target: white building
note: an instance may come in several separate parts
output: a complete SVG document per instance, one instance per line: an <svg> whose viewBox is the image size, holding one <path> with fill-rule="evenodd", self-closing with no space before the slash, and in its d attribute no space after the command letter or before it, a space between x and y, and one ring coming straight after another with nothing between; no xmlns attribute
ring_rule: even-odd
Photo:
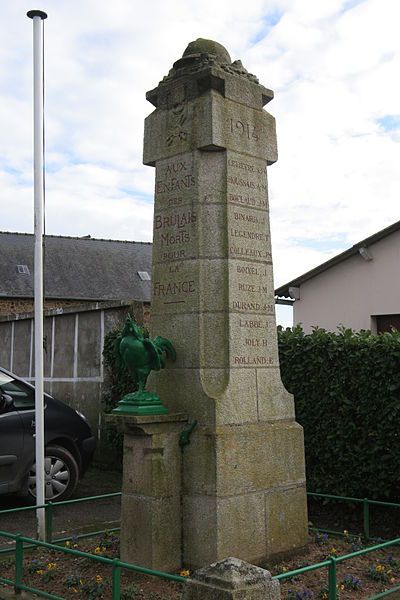
<svg viewBox="0 0 400 600"><path fill-rule="evenodd" d="M305 332L309 333L314 325L334 332L340 324L355 330L368 329L375 333L390 331L392 326L400 330L400 220L390 226L359 242L349 249L315 268L276 289L277 303L283 298L294 300L294 325L301 324ZM282 303L289 303L286 299Z"/></svg>

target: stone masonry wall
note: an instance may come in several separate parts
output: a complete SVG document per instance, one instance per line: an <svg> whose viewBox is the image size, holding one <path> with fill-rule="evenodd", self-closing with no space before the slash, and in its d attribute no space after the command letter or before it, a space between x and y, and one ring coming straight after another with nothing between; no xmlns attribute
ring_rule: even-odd
<svg viewBox="0 0 400 600"><path fill-rule="evenodd" d="M34 304L33 299L19 298L0 298L0 316L16 315L23 313L33 312L34 308ZM44 299L44 309L47 310L57 308L65 308L73 306L93 305L93 301L67 300L68 299L54 300L48 300Z"/></svg>

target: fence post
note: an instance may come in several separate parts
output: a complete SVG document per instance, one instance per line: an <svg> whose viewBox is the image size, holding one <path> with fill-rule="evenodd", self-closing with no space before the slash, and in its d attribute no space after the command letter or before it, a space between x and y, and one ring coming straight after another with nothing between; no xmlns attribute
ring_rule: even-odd
<svg viewBox="0 0 400 600"><path fill-rule="evenodd" d="M52 542L53 524L53 504L50 500L45 506L45 534L46 542L50 543Z"/></svg>
<svg viewBox="0 0 400 600"><path fill-rule="evenodd" d="M17 534L16 539L15 537L16 542L15 561L15 583L14 588L16 596L17 595L21 594L21 590L20 586L23 580L23 542L21 538L21 534Z"/></svg>
<svg viewBox="0 0 400 600"><path fill-rule="evenodd" d="M329 559L330 563L328 575L328 592L329 600L336 600L337 596L337 588L336 565L336 558L331 556Z"/></svg>
<svg viewBox="0 0 400 600"><path fill-rule="evenodd" d="M121 590L121 583L120 579L121 569L118 559L114 559L113 563L112 572L112 600L120 600Z"/></svg>
<svg viewBox="0 0 400 600"><path fill-rule="evenodd" d="M367 498L364 498L363 503L363 519L364 537L367 541L370 537L370 519L369 502Z"/></svg>

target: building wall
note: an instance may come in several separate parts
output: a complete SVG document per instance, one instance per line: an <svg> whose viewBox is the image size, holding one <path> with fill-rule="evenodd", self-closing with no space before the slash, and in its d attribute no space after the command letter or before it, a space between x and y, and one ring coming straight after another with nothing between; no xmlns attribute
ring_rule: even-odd
<svg viewBox="0 0 400 600"><path fill-rule="evenodd" d="M368 247L374 260L366 261L359 254L355 255L302 284L300 288L300 299L294 302L294 325L301 323L305 332L310 332L313 325L333 331L341 324L356 330L369 329L376 331L375 315L400 314L400 230Z"/></svg>
<svg viewBox="0 0 400 600"><path fill-rule="evenodd" d="M133 313L139 323L143 323L144 312L142 302L106 302L70 308L60 308L46 311L44 323L45 350L44 357L44 375L45 391L84 413L98 439L97 458L104 462L105 457L112 459L112 454L104 451L107 446L104 430L104 420L102 412L101 399L105 381L102 357L104 338L107 332L123 323L128 312ZM0 365L34 384L34 326L32 312L0 318Z"/></svg>
<svg viewBox="0 0 400 600"><path fill-rule="evenodd" d="M0 298L0 316L17 315L23 313L33 312L34 308L34 301L30 298ZM93 305L93 301L63 300L48 300L44 299L44 309L47 310L55 308L64 308L72 306Z"/></svg>

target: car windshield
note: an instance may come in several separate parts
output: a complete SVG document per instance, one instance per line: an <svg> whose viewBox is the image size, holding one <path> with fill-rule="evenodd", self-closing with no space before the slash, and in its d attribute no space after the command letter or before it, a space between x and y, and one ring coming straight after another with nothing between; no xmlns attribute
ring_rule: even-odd
<svg viewBox="0 0 400 600"><path fill-rule="evenodd" d="M14 408L19 409L32 409L35 405L35 394L33 389L27 386L0 370L0 390L5 394L11 396Z"/></svg>
<svg viewBox="0 0 400 600"><path fill-rule="evenodd" d="M1 371L0 372L0 386L11 382L15 380L14 379L8 375Z"/></svg>

